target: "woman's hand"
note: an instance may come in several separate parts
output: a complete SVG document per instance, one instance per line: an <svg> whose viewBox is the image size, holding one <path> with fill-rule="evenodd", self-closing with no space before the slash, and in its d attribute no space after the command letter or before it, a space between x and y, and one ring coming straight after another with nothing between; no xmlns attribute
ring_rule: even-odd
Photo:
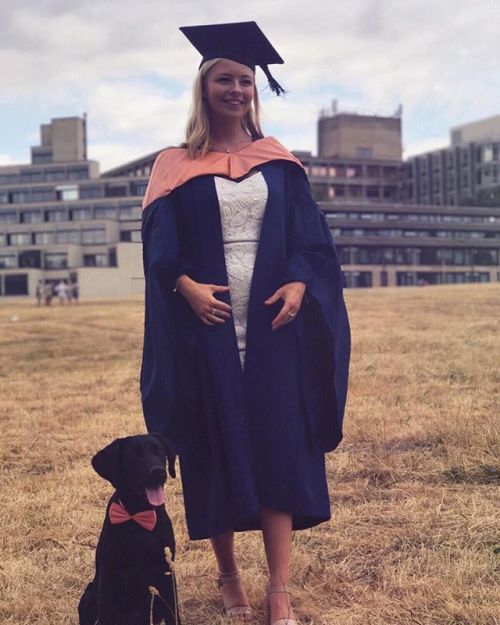
<svg viewBox="0 0 500 625"><path fill-rule="evenodd" d="M279 313L272 321L271 327L273 331L290 322L294 319L301 306L306 287L305 283L297 281L288 283L277 289L273 295L264 302L266 305L270 305L281 299L284 301L283 305Z"/></svg>
<svg viewBox="0 0 500 625"><path fill-rule="evenodd" d="M223 324L231 315L231 306L214 297L214 293L229 291L229 286L223 286L199 283L193 280L188 276L184 274L178 279L176 289L188 302L195 313L204 324L211 326Z"/></svg>

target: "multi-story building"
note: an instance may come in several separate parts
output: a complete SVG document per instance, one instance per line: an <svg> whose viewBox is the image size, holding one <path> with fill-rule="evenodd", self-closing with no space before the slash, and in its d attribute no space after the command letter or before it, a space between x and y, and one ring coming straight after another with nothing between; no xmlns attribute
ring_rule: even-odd
<svg viewBox="0 0 500 625"><path fill-rule="evenodd" d="M402 148L401 125L402 108L400 105L393 116L366 115L338 111L337 100L333 100L331 110L323 109L320 113L317 127L318 149L318 156L324 158L338 158L402 162Z"/></svg>
<svg viewBox="0 0 500 625"><path fill-rule="evenodd" d="M381 202L400 201L402 197L402 182L403 170L401 140L401 108L391 117L386 117L348 113L338 113L336 109L337 105L335 100L331 111L322 110L318 123L318 156L313 156L311 152L301 151L294 152L307 169L314 194L318 201L367 202ZM148 174L158 153L154 152L144 157L104 173L107 177L143 176Z"/></svg>
<svg viewBox="0 0 500 625"><path fill-rule="evenodd" d="M98 163L86 159L85 119L64 118L42 126L42 145L32 148L32 164L0 167L0 295L34 295L39 279L53 283L62 278L78 283L81 297L120 296L144 291L140 239L141 201L157 151L99 175ZM361 139L363 147L371 147L372 158L361 158L351 136L349 151L335 156L315 156L307 152L296 152L307 172L315 195L332 230L340 256L347 286L387 286L487 281L500 281L500 207L413 205L402 202L402 163L397 152L382 155L375 140L370 146L366 132ZM384 143L397 145L397 139L385 137ZM367 128L369 119L359 124Z"/></svg>
<svg viewBox="0 0 500 625"><path fill-rule="evenodd" d="M111 296L143 292L140 237L141 200L145 190L148 176L133 178L108 178L100 176L98 162L86 159L86 124L84 118L73 117L56 119L41 127L41 144L31 149L31 164L0 167L0 295L34 295L39 280L52 283L65 279L78 284L80 296L107 295Z"/></svg>
<svg viewBox="0 0 500 625"><path fill-rule="evenodd" d="M500 281L500 207L454 207L414 206L397 203L361 203L357 205L336 203L320 203L333 233L343 269L347 286L395 286L452 283Z"/></svg>
<svg viewBox="0 0 500 625"><path fill-rule="evenodd" d="M459 206L469 205L500 206L500 115L454 128L450 130L450 146L412 157L405 162L404 199L410 203Z"/></svg>

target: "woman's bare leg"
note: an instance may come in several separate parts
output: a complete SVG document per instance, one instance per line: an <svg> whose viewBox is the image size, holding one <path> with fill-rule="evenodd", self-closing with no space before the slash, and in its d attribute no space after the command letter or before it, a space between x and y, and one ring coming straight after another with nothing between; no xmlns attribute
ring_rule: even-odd
<svg viewBox="0 0 500 625"><path fill-rule="evenodd" d="M237 570L234 551L234 532L230 531L210 539L218 565L219 577L232 573ZM249 606L248 598L242 584L238 579L224 584L220 588L220 590L226 610L234 606ZM244 616L238 617L231 617L244 621Z"/></svg>
<svg viewBox="0 0 500 625"><path fill-rule="evenodd" d="M223 574L232 572L236 570L236 565L234 551L234 532L230 531L219 535L210 539L217 561L219 573Z"/></svg>
<svg viewBox="0 0 500 625"><path fill-rule="evenodd" d="M261 511L261 518L264 542L269 572L269 582L271 586L283 586L288 584L289 578L289 567L291 554L292 532L292 519L291 514L263 507ZM291 607L289 594L285 593L270 593L269 600L271 615L271 623L281 618L294 618Z"/></svg>

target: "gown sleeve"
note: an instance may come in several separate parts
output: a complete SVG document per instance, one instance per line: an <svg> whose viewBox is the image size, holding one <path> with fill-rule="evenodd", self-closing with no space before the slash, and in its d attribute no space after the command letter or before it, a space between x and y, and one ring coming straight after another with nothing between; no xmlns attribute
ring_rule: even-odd
<svg viewBox="0 0 500 625"><path fill-rule="evenodd" d="M175 192L165 197L158 198L144 210L142 226L143 258L145 281L145 320L143 352L140 379L140 386L143 412L148 432L159 432L175 440L176 432L174 380L175 360L178 338L175 321L179 295L174 290L177 279L180 275L190 272L191 266L183 257L181 248L178 213L176 209Z"/></svg>
<svg viewBox="0 0 500 625"><path fill-rule="evenodd" d="M289 176L288 261L282 282L301 281L307 285L301 312L302 321L300 325L302 353L301 360L304 395L314 441L322 451L332 451L342 439L343 422L347 393L351 341L348 317L343 295L343 277L335 245L325 217L312 195L308 179L302 171L293 166Z"/></svg>

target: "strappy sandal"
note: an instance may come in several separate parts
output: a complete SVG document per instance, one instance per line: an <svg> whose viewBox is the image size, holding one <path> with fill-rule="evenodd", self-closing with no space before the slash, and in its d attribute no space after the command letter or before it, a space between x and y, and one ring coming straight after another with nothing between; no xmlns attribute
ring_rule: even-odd
<svg viewBox="0 0 500 625"><path fill-rule="evenodd" d="M271 623L271 611L270 607L269 596L274 593L285 593L289 595L291 594L287 586L283 585L271 585L268 583L266 591L267 599L268 620L271 625L299 625L297 619L288 617L278 619Z"/></svg>
<svg viewBox="0 0 500 625"><path fill-rule="evenodd" d="M249 622L253 617L253 609L248 605L236 605L228 607L225 604L223 594L221 593L223 604L223 610L224 614L232 619L236 622ZM229 573L219 574L216 581L218 589L220 589L227 584L236 582L241 582L241 578L238 571L236 570Z"/></svg>

